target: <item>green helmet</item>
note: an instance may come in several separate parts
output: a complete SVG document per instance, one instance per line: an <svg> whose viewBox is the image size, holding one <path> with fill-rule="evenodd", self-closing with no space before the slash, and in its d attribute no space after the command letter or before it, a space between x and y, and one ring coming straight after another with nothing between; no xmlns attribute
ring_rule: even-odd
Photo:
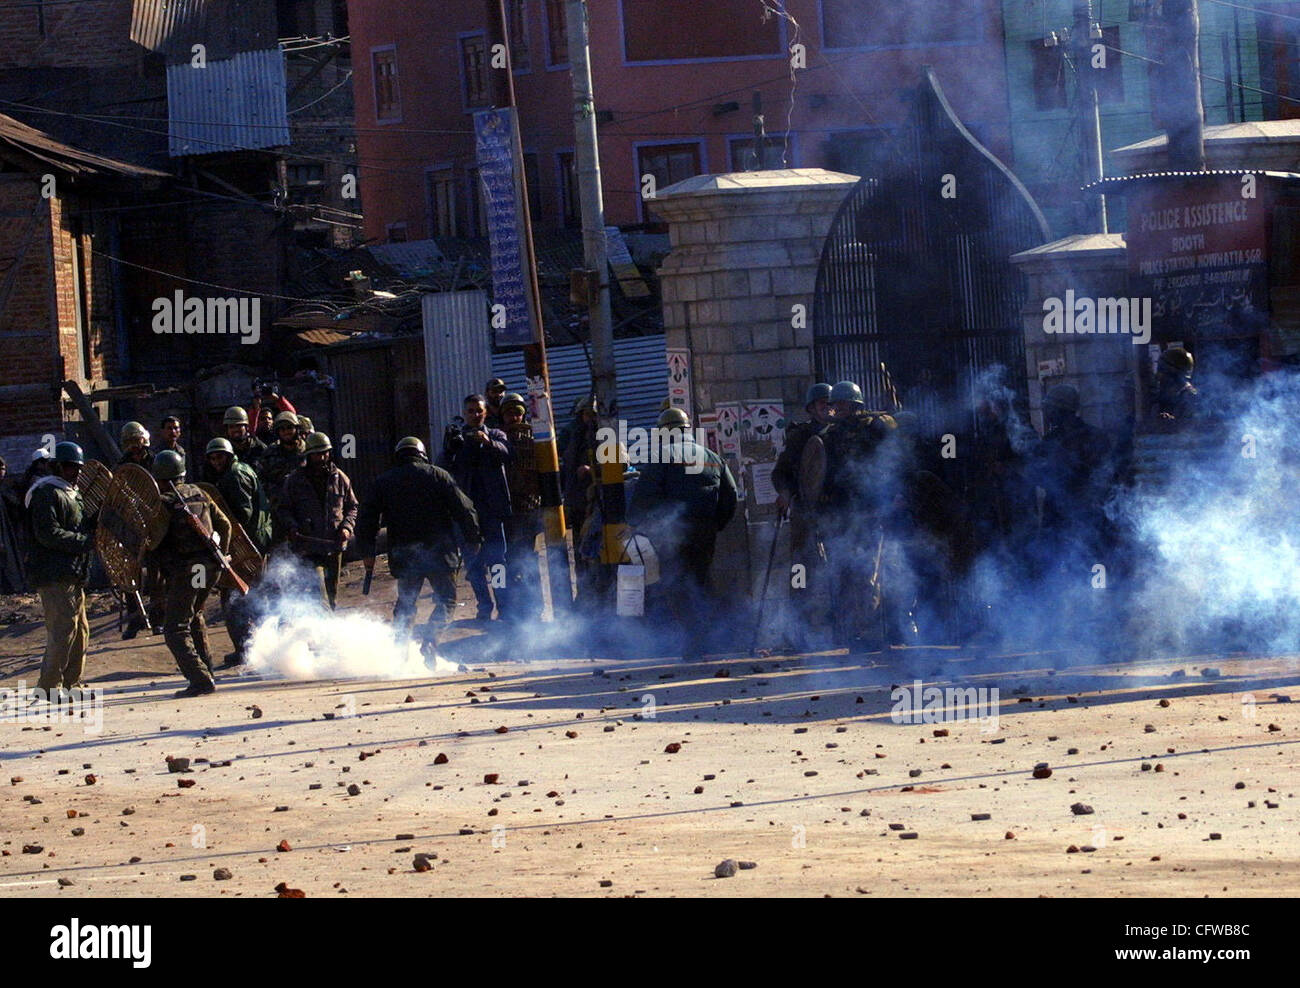
<svg viewBox="0 0 1300 988"><path fill-rule="evenodd" d="M120 445L125 446L134 442L140 442L147 446L150 440L150 434L140 422L132 421L124 425L120 434Z"/></svg>
<svg viewBox="0 0 1300 988"><path fill-rule="evenodd" d="M313 432L306 438L304 453L307 454L318 452L327 452L333 449L329 436L322 432Z"/></svg>
<svg viewBox="0 0 1300 988"><path fill-rule="evenodd" d="M234 456L234 449L230 442L224 438L219 437L211 440L207 445L205 451L205 455L209 455L213 453L225 453Z"/></svg>
<svg viewBox="0 0 1300 988"><path fill-rule="evenodd" d="M658 418L657 423L658 428L690 428L690 420L682 408L672 407L663 411Z"/></svg>
<svg viewBox="0 0 1300 988"><path fill-rule="evenodd" d="M805 409L818 400L830 400L832 391L831 385L827 383L816 383L811 386L806 393L804 404Z"/></svg>
<svg viewBox="0 0 1300 988"><path fill-rule="evenodd" d="M1068 414L1076 413L1080 406L1080 397L1078 391L1073 386L1066 384L1058 384L1051 387L1047 392L1043 400L1043 406L1045 410L1052 410Z"/></svg>
<svg viewBox="0 0 1300 988"><path fill-rule="evenodd" d="M404 455L416 456L427 461L427 451L425 445L419 438L412 436L408 436L400 439L395 448L395 454L400 457Z"/></svg>
<svg viewBox="0 0 1300 988"><path fill-rule="evenodd" d="M84 464L84 457L82 449L78 444L68 441L56 443L54 458L55 462L62 464Z"/></svg>
<svg viewBox="0 0 1300 988"><path fill-rule="evenodd" d="M1165 351L1160 355L1159 364L1161 368L1177 374L1190 375L1194 368L1194 360L1191 354L1180 346Z"/></svg>
<svg viewBox="0 0 1300 988"><path fill-rule="evenodd" d="M223 424L227 426L240 424L249 425L249 419L247 413L243 407L235 405L227 408L223 416Z"/></svg>
<svg viewBox="0 0 1300 988"><path fill-rule="evenodd" d="M501 401L500 406L503 410L508 406L515 405L527 412L527 404L524 398L518 393L507 393Z"/></svg>
<svg viewBox="0 0 1300 988"><path fill-rule="evenodd" d="M296 429L299 424L299 418L295 413L288 411L282 411L276 415L273 424L273 429L278 431L281 425L287 424L292 426Z"/></svg>
<svg viewBox="0 0 1300 988"><path fill-rule="evenodd" d="M831 402L844 401L862 405L864 400L860 387L852 381L845 380L837 383L832 387L829 396Z"/></svg>
<svg viewBox="0 0 1300 988"><path fill-rule="evenodd" d="M176 480L182 480L185 475L185 463L180 454L170 450L163 450L155 456L152 467L153 476L159 481Z"/></svg>
<svg viewBox="0 0 1300 988"><path fill-rule="evenodd" d="M300 414L297 419L299 430L304 432L308 435L315 431L311 419L306 416Z"/></svg>

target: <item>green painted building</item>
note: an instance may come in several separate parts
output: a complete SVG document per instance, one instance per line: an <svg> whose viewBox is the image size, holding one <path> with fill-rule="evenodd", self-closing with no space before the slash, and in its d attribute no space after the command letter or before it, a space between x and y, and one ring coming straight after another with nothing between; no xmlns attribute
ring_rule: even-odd
<svg viewBox="0 0 1300 988"><path fill-rule="evenodd" d="M1035 197L1057 237L1084 231L1078 190L1084 176L1083 137L1076 107L1077 89L1068 35L1073 23L1073 0L1003 0L1014 170ZM1300 3L1295 0L1200 0L1202 93L1206 125L1300 117ZM1090 31L1089 46L1102 45L1097 72L1105 175L1121 174L1109 151L1156 136L1163 131L1157 119L1159 99L1153 100L1152 60L1156 54L1142 0L1093 0L1093 20L1101 27L1101 37ZM1116 196L1108 204L1111 231L1124 230L1123 202Z"/></svg>

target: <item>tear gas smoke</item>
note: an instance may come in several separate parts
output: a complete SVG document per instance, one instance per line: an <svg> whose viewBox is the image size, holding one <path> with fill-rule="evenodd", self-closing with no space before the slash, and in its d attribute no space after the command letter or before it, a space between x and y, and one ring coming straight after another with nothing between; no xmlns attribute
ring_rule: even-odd
<svg viewBox="0 0 1300 988"><path fill-rule="evenodd" d="M249 596L248 605L253 608L256 627L248 647L247 672L299 680L345 678L412 679L456 673L457 665L435 655L429 662L421 651L420 627L415 628L409 643L396 640L391 622L364 613L326 610L320 597L315 573L296 559L281 556L271 561L264 581Z"/></svg>

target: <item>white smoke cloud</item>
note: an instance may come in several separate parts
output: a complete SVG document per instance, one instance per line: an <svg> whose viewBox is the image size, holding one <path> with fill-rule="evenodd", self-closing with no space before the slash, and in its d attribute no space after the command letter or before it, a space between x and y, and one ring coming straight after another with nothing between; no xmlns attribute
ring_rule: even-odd
<svg viewBox="0 0 1300 988"><path fill-rule="evenodd" d="M308 589L315 585L315 576L294 560L283 558L273 560L261 588L255 592L253 604L259 616L249 647L246 668L249 673L299 680L370 678L393 680L425 678L456 673L458 665L436 655L427 662L420 648L420 629L417 625L408 644L399 643L394 637L391 623L364 613L326 610L318 597ZM276 587L280 593L262 593L262 589Z"/></svg>

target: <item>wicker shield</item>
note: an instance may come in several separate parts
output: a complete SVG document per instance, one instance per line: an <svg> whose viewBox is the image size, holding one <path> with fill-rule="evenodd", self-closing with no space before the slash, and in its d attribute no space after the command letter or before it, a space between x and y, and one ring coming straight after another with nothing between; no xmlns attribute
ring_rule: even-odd
<svg viewBox="0 0 1300 988"><path fill-rule="evenodd" d="M100 511L107 496L113 477L112 471L98 460L86 460L79 473L75 487L81 493L83 504L87 514L93 515Z"/></svg>
<svg viewBox="0 0 1300 988"><path fill-rule="evenodd" d="M818 503L822 494L827 468L827 451L821 436L812 436L805 445L801 457L798 481L799 485L799 500L803 506L810 508Z"/></svg>
<svg viewBox="0 0 1300 988"><path fill-rule="evenodd" d="M264 565L264 558L258 551L242 526L234 517L216 486L206 482L201 482L196 485L210 497L219 511L229 520L232 530L232 534L228 551L232 568L250 586L261 577ZM223 571L216 585L220 589L236 589L234 584L227 574Z"/></svg>
<svg viewBox="0 0 1300 988"><path fill-rule="evenodd" d="M95 535L95 545L105 569L116 587L125 591L140 590L140 562L146 552L157 548L168 530L169 518L153 477L140 466L125 463L115 472L100 510L99 522Z"/></svg>

